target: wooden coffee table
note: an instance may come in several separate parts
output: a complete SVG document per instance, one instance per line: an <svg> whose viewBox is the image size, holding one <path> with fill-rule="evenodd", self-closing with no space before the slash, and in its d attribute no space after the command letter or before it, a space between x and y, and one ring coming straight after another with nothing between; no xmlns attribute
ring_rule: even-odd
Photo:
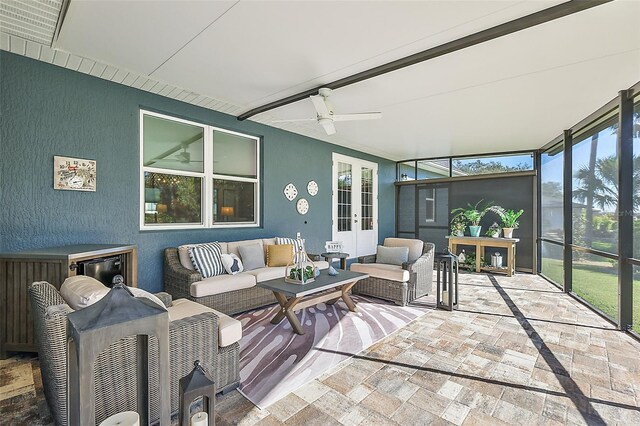
<svg viewBox="0 0 640 426"><path fill-rule="evenodd" d="M346 271L342 271L336 276L330 276L325 269L312 283L302 285L285 282L284 277L257 283L258 287L264 288L272 291L281 307L271 321L272 325L280 323L284 317L288 319L295 333L303 336L304 330L294 312L324 302L328 304L333 304L342 299L352 313L358 309L349 294L350 289L361 279L368 278L368 274Z"/></svg>

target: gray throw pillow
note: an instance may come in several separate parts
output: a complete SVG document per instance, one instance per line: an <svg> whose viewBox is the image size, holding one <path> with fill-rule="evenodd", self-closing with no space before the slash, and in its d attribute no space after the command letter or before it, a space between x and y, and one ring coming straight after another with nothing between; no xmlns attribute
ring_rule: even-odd
<svg viewBox="0 0 640 426"><path fill-rule="evenodd" d="M403 263L408 261L409 249L408 247L387 247L379 245L377 246L376 263L396 265L402 266Z"/></svg>
<svg viewBox="0 0 640 426"><path fill-rule="evenodd" d="M264 250L261 245L256 243L257 244L252 244L242 245L238 247L238 251L240 255L244 269L247 271L265 267Z"/></svg>

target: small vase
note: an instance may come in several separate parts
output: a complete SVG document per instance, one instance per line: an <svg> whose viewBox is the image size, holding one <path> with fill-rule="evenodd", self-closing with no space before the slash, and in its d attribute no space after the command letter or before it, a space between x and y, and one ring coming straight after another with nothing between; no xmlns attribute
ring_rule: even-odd
<svg viewBox="0 0 640 426"><path fill-rule="evenodd" d="M512 236L514 228L503 228L504 238L512 238Z"/></svg>
<svg viewBox="0 0 640 426"><path fill-rule="evenodd" d="M479 226L471 226L471 225L469 226L470 236L474 237L478 237L480 236L481 228L483 227Z"/></svg>
<svg viewBox="0 0 640 426"><path fill-rule="evenodd" d="M464 235L464 231L459 231L459 230L454 232L454 236L461 237L465 236Z"/></svg>
<svg viewBox="0 0 640 426"><path fill-rule="evenodd" d="M500 233L499 232L495 232L490 236L493 238L498 238L500 237Z"/></svg>

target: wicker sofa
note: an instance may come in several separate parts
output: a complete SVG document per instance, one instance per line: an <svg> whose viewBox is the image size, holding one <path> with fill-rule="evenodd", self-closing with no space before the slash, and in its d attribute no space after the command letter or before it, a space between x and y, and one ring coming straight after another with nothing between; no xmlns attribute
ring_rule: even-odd
<svg viewBox="0 0 640 426"><path fill-rule="evenodd" d="M404 262L401 266L376 263L376 255L359 257L357 263L351 264L350 270L369 274L369 278L360 281L353 289L353 293L367 295L390 301L403 306L418 298L428 294L432 291L434 255L435 247L434 243L425 243L421 240L397 238L385 238L384 247L409 247L408 262Z"/></svg>
<svg viewBox="0 0 640 426"><path fill-rule="evenodd" d="M173 302L171 296L165 292L156 294L167 307L170 317L170 365L171 409L174 414L179 408L178 394L179 379L192 371L194 360L199 360L211 368L218 392L237 387L239 380L239 342L220 347L219 342L224 339L219 333L219 317L209 309L184 299ZM36 282L30 286L29 291L37 338L44 393L56 425L67 425L67 315L73 310L65 302L56 288L47 282ZM114 343L97 358L95 366L96 418L97 424L109 416L122 411L136 410L136 338L132 336ZM158 420L158 386L157 343L154 350L153 343L149 355L151 418Z"/></svg>
<svg viewBox="0 0 640 426"><path fill-rule="evenodd" d="M284 277L286 267L266 267L243 272L235 275L224 274L204 279L200 273L195 270L188 254L188 245L177 247L172 247L164 249L164 289L175 298L186 298L226 314L232 315L278 302L272 292L256 286L258 282ZM219 242L223 253L231 253L239 255L238 248L243 245L258 244L262 247L266 258L266 246L276 244L276 238L246 240L231 242ZM329 265L326 261L322 261L311 256L318 269L326 269Z"/></svg>

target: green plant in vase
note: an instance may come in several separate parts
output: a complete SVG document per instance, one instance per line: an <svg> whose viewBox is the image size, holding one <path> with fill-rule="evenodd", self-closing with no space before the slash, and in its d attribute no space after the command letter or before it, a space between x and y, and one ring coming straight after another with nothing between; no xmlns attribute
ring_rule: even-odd
<svg viewBox="0 0 640 426"><path fill-rule="evenodd" d="M516 212L515 210L506 209L508 210L503 210L501 216L503 228L503 233L505 238L512 238L513 230L518 229L519 225L518 219L524 212L523 208Z"/></svg>
<svg viewBox="0 0 640 426"><path fill-rule="evenodd" d="M464 236L464 231L466 227L466 225L465 221L463 217L457 217L459 218L454 218L451 223L451 235L454 236Z"/></svg>
<svg viewBox="0 0 640 426"><path fill-rule="evenodd" d="M453 214L452 222L457 219L464 218L469 224L470 235L473 237L479 237L481 230L480 222L486 213L492 211L500 215L503 211L501 207L492 205L490 202L483 204L483 200L479 200L475 205L468 204L466 209L461 207L454 209L450 212Z"/></svg>
<svg viewBox="0 0 640 426"><path fill-rule="evenodd" d="M499 238L501 230L501 227L495 222L494 222L485 233L486 236L494 238Z"/></svg>

